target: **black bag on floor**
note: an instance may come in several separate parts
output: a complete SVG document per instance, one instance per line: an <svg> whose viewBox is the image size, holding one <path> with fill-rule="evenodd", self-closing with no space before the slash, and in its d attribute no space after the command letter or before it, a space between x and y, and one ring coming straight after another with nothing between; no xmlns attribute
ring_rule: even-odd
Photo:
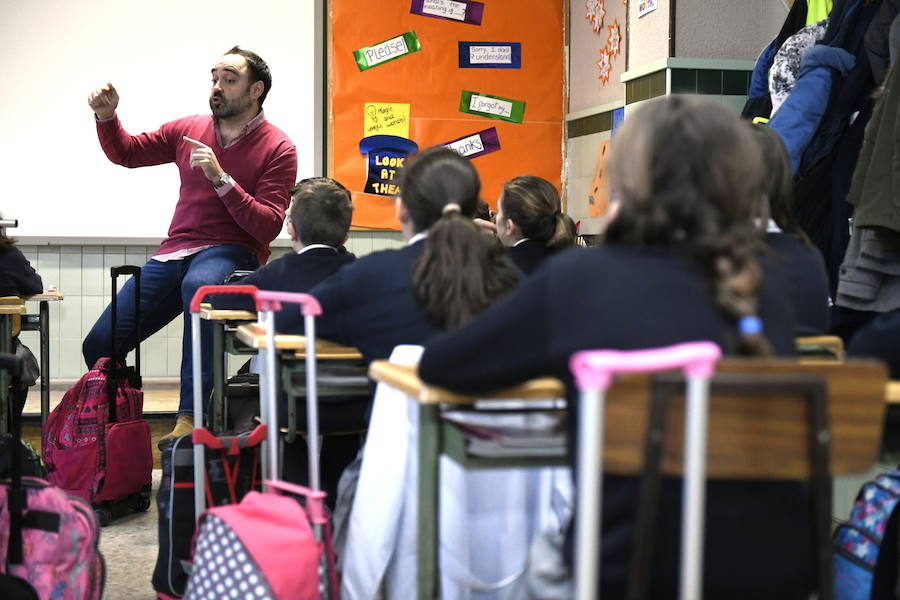
<svg viewBox="0 0 900 600"><path fill-rule="evenodd" d="M194 480L194 461L192 437L185 434L162 451L161 458L163 474L157 497L159 536L159 552L152 579L153 589L167 596L179 598L184 594L189 574L188 562L191 558L191 546L195 525ZM205 443L207 506L217 506L237 503L249 490L261 490L259 445L266 435L262 427L253 431L236 435L209 436Z"/></svg>

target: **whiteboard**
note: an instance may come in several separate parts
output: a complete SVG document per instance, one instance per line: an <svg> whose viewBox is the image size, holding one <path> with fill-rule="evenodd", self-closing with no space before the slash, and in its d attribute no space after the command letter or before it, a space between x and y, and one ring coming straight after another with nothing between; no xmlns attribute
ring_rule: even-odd
<svg viewBox="0 0 900 600"><path fill-rule="evenodd" d="M263 106L268 120L289 135L298 150L298 178L322 174L322 131L321 122L322 71L321 0L151 0L0 0L0 37L4 42L4 89L0 97L0 161L4 192L0 213L19 220L19 227L8 232L25 243L156 243L165 238L178 196L179 178L175 164L130 169L110 163L99 146L93 114L85 100L92 90L111 80L121 96L117 114L126 130L133 134L156 130L162 123L191 114L209 114L210 68L234 44L258 53L269 65L274 83Z"/></svg>

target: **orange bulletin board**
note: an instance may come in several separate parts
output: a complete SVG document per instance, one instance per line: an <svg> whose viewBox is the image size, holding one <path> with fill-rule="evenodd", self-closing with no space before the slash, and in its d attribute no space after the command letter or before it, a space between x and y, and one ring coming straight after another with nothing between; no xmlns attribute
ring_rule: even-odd
<svg viewBox="0 0 900 600"><path fill-rule="evenodd" d="M525 3L514 0L484 0L480 25L413 14L410 0L387 0L367 5L347 0L329 1L329 126L328 173L353 191L354 209L353 225L358 228L398 229L392 197L365 193L368 157L360 152L359 143L364 136L366 103L409 104L409 137L422 150L495 127L501 150L472 158L482 180L482 198L494 208L504 182L518 175L530 174L546 178L559 189L561 183L563 140L564 60L563 0L551 0ZM490 42L521 44L521 68L459 68L459 42ZM460 101L463 90L525 102L524 118L521 124L460 112ZM353 52L409 32L414 31L422 49L360 72Z"/></svg>

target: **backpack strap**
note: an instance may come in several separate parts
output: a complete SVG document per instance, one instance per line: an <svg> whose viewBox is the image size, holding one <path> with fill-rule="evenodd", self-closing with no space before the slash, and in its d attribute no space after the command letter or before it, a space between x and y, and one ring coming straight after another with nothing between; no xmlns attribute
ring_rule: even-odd
<svg viewBox="0 0 900 600"><path fill-rule="evenodd" d="M11 483L8 493L8 508L10 516L10 530L7 551L7 564L23 564L23 513L27 506L27 498L21 483L22 472L21 467L21 421L19 412L15 406L20 396L22 360L14 355L4 354L0 357L0 368L5 368L10 372L12 392L11 401L2 409L7 411L12 428L11 469Z"/></svg>

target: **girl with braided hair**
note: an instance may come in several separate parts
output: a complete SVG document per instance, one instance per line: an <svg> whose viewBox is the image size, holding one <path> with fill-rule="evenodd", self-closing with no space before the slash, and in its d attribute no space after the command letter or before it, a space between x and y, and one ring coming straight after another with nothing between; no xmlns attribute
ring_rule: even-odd
<svg viewBox="0 0 900 600"><path fill-rule="evenodd" d="M793 354L795 327L784 275L778 262L767 258L756 224L763 178L762 157L749 129L726 107L697 97L671 96L647 103L628 118L617 134L609 168L618 210L601 247L566 251L550 258L510 295L458 330L429 340L418 371L426 382L475 395L544 375L559 377L568 385L570 407L578 400L567 363L574 352L591 348L639 349L699 340L713 340L729 355ZM804 487L793 482L709 481L708 486L704 595L709 598L807 598L812 590L813 554L808 498ZM625 598L639 485L638 478L606 475L604 484L601 586L604 598ZM681 481L666 479L662 486L661 511L650 578L652 598L677 597ZM577 431L574 421L577 411L569 411L570 431Z"/></svg>

